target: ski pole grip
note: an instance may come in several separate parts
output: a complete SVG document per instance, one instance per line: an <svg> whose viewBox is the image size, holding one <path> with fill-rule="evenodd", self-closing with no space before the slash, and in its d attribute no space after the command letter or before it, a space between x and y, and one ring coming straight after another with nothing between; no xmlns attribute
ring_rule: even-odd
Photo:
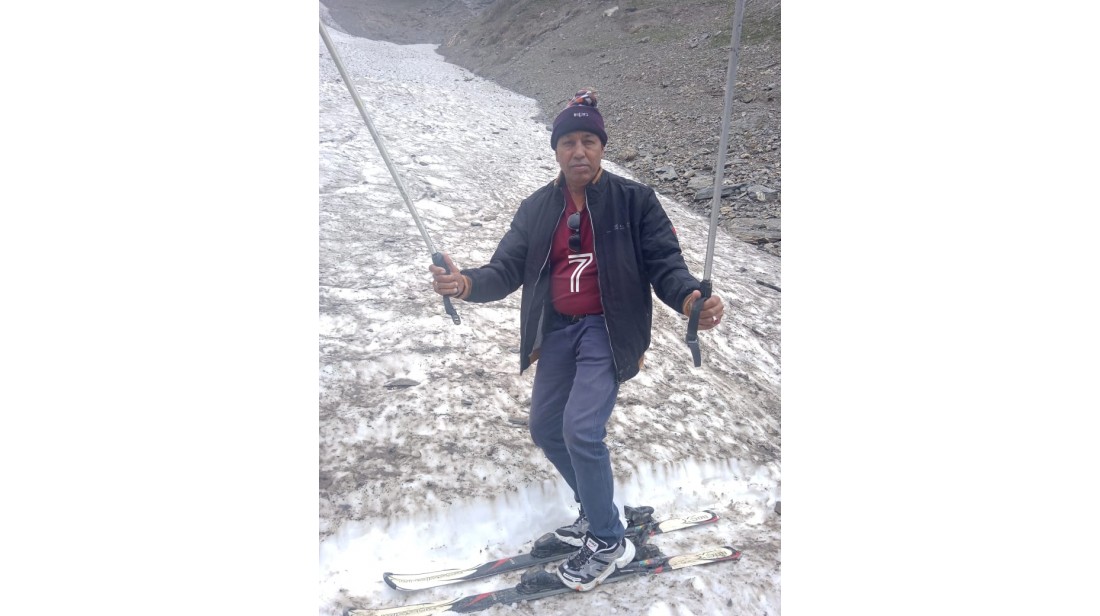
<svg viewBox="0 0 1100 616"><path fill-rule="evenodd" d="M443 296L443 301L446 313L450 315L454 324L460 324L460 318L452 304L449 296ZM434 252L432 256L433 263L437 266L443 268L447 273L451 273L450 269L446 264L445 260L441 252Z"/></svg>
<svg viewBox="0 0 1100 616"><path fill-rule="evenodd" d="M685 340L692 355L694 366L697 367L701 366L701 357L698 339L698 326L701 310L706 299L710 297L711 293L711 283L708 279L701 282L701 296L693 303L689 319L687 332Z"/></svg>

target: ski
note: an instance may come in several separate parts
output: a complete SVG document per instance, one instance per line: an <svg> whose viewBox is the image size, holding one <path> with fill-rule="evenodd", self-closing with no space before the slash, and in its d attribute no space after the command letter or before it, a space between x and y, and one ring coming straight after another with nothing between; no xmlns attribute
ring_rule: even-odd
<svg viewBox="0 0 1100 616"><path fill-rule="evenodd" d="M524 574L519 585L492 592L473 595L453 600L374 610L368 609L348 609L344 616L430 616L446 613L469 613L483 610L496 605L508 605L575 591L563 584L554 573L543 570L531 570ZM738 561L742 554L741 550L727 546L709 549L701 552L670 557L661 555L655 547L646 545L647 558L635 561L616 571L604 580L603 584L618 582L630 578L656 574L696 566L728 561Z"/></svg>
<svg viewBox="0 0 1100 616"><path fill-rule="evenodd" d="M383 578L386 584L397 590L407 591L418 590L476 579L529 568L536 565L563 559L576 551L577 547L561 541L552 533L548 533L537 539L531 552L487 562L477 566L461 569L450 569L416 574L384 573ZM711 510L703 510L686 516L673 518L660 522L652 521L653 507L628 507L626 511L628 526L626 534L637 546L643 544L653 535L714 523L720 518Z"/></svg>

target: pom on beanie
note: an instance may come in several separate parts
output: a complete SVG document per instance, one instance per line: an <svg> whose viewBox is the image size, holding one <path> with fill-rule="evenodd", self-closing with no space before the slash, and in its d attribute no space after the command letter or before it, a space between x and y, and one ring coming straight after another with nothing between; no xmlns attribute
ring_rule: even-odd
<svg viewBox="0 0 1100 616"><path fill-rule="evenodd" d="M598 136L605 147L607 142L607 137L602 116L596 108L597 102L595 88L586 88L577 92L567 105L554 120L551 138L551 148L556 150L556 145L560 136L576 131L585 131L590 132Z"/></svg>

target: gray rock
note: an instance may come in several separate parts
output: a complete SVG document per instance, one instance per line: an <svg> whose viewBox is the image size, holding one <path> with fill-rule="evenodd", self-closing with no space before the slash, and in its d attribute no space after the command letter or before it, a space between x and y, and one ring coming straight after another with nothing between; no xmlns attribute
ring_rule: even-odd
<svg viewBox="0 0 1100 616"><path fill-rule="evenodd" d="M698 175L690 179L687 185L687 189L697 191L708 188L713 189L714 179L713 175Z"/></svg>
<svg viewBox="0 0 1100 616"><path fill-rule="evenodd" d="M767 113L762 111L751 111L746 113L741 118L731 121L730 130L735 133L748 132L754 132L766 126L769 120Z"/></svg>
<svg viewBox="0 0 1100 616"><path fill-rule="evenodd" d="M745 184L739 184L731 186L723 186L721 193L722 198L732 197L736 193L744 188ZM694 199L696 201L708 200L713 198L713 186L695 192Z"/></svg>
<svg viewBox="0 0 1100 616"><path fill-rule="evenodd" d="M733 236L747 243L759 246L766 244L778 242L781 240L781 234L778 230L764 229L747 229L735 226L730 230Z"/></svg>
<svg viewBox="0 0 1100 616"><path fill-rule="evenodd" d="M665 181L669 181L677 179L678 177L674 167L670 165L655 168L655 172L658 178Z"/></svg>
<svg viewBox="0 0 1100 616"><path fill-rule="evenodd" d="M750 231L769 230L769 225L766 219L755 218L735 217L730 220L731 225L736 229L744 231Z"/></svg>
<svg viewBox="0 0 1100 616"><path fill-rule="evenodd" d="M383 386L387 389L401 389L415 386L420 384L419 382L411 379L404 378L400 378L389 382Z"/></svg>
<svg viewBox="0 0 1100 616"><path fill-rule="evenodd" d="M751 197L761 202L775 201L779 199L780 195L778 191L761 185L752 185L747 188L746 191Z"/></svg>

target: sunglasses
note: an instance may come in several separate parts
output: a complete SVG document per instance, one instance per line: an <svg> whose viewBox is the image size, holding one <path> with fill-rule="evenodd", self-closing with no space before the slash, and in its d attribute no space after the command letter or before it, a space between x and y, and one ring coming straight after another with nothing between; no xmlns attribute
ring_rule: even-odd
<svg viewBox="0 0 1100 616"><path fill-rule="evenodd" d="M575 212L568 217L567 224L572 233L569 239L569 248L574 252L579 252L581 248L580 227L580 212Z"/></svg>

